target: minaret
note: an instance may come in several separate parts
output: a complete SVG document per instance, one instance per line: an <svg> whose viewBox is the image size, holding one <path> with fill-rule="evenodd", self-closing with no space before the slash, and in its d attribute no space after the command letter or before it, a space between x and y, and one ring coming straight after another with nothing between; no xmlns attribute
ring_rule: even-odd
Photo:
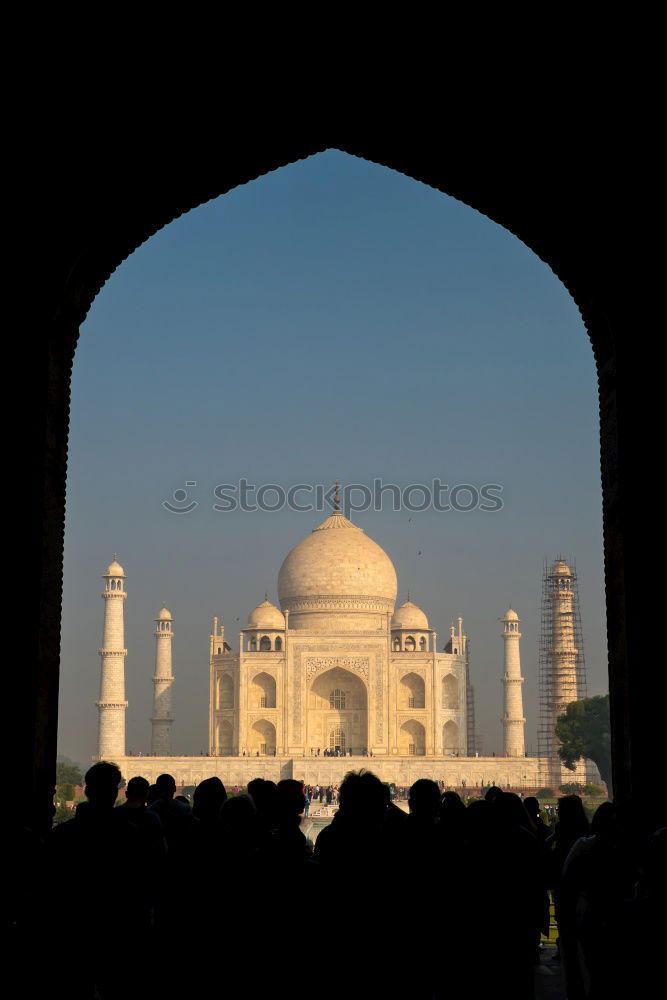
<svg viewBox="0 0 667 1000"><path fill-rule="evenodd" d="M174 721L171 712L171 691L173 683L172 656L173 619L167 608L163 606L156 620L155 636L156 640L155 672L152 679L154 686L151 751L154 756L171 756L171 728Z"/></svg>
<svg viewBox="0 0 667 1000"><path fill-rule="evenodd" d="M576 701L578 696L577 677L577 660L578 650L575 645L575 618L574 613L575 583L574 574L566 562L559 558L554 563L548 576L548 595L551 602L551 662L552 666L551 689L551 713L550 728L553 735L553 752L557 754L558 741L555 736L555 728L558 717L564 713L571 702Z"/></svg>
<svg viewBox="0 0 667 1000"><path fill-rule="evenodd" d="M508 757L525 757L525 718L523 714L522 687L524 681L521 675L519 617L515 611L510 608L501 620L504 626L502 634L504 642L504 671L503 678L504 700L502 721L503 725L503 754Z"/></svg>
<svg viewBox="0 0 667 1000"><path fill-rule="evenodd" d="M124 673L127 651L124 647L124 601L126 597L124 582L127 577L115 557L103 576L105 586L102 595L105 602L103 646L99 651L101 658L101 672L100 695L97 705L99 712L98 739L98 758L112 761L125 756L125 712L128 704L125 698L125 680Z"/></svg>

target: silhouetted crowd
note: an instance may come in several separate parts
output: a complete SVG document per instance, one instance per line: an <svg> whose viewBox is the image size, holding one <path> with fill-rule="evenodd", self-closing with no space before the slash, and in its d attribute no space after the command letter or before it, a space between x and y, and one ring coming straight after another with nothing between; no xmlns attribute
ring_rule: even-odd
<svg viewBox="0 0 667 1000"><path fill-rule="evenodd" d="M53 982L54 991L70 998L113 1000L122 997L265 997L314 989L321 998L402 996L438 1000L463 996L531 998L541 936L549 930L549 889L554 897L561 960L570 1000L643 995L637 985L650 975L663 938L667 830L663 817L649 810L601 804L590 825L578 796L561 797L553 830L542 821L538 801L490 788L484 798L465 805L457 794L422 778L409 789L409 815L392 803L389 787L368 771L349 772L337 789L338 811L312 844L300 828L311 788L293 780L249 782L247 793L229 796L218 777L198 784L192 800L177 795L174 777L163 773L152 787L142 776L129 780L122 805L117 805L121 775L115 764L99 762L85 776L85 799L72 819L55 827L45 846L25 836L16 839L9 882L19 888L13 921L17 947L28 941L48 965L26 973ZM321 969L316 982L309 981L312 964ZM41 935L45 950L34 948Z"/></svg>

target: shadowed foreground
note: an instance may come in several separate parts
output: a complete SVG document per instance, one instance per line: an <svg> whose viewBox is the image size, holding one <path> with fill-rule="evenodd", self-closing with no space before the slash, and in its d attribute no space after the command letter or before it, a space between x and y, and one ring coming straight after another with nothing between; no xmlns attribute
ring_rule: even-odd
<svg viewBox="0 0 667 1000"><path fill-rule="evenodd" d="M409 815L391 804L388 788L370 772L350 772L340 786L338 811L312 844L300 830L306 796L297 781L252 781L247 793L229 798L219 778L207 779L196 788L193 805L175 795L175 779L163 774L151 788L143 777L130 780L123 805L114 809L121 775L115 764L95 764L86 775L86 802L42 844L25 831L17 831L11 880L13 942L27 976L23 996L48 995L64 974L67 997L106 1000L124 997L256 997L300 993L314 982L319 998L358 998L401 996L438 1000L458 997L567 998L573 1000L645 994L657 949L665 882L665 818L604 803L590 826L577 796L562 798L554 831L541 822L538 803L490 788L486 798L465 806L455 792L441 794L436 783L422 778L410 788ZM540 936L549 931L549 889L553 893L559 936L559 961L552 946L539 949Z"/></svg>

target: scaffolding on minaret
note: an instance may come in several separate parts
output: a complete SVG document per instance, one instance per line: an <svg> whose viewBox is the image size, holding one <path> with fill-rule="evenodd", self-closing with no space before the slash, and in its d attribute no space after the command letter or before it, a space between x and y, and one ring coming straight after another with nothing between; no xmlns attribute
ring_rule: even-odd
<svg viewBox="0 0 667 1000"><path fill-rule="evenodd" d="M542 583L541 622L539 649L539 699L538 756L542 758L558 758L558 743L555 733L555 721L568 702L585 698L587 694L587 686L583 636L576 564L559 556L552 564L544 559Z"/></svg>
<svg viewBox="0 0 667 1000"><path fill-rule="evenodd" d="M466 705L467 711L466 715L467 737L467 754L469 757L474 756L476 749L475 710L475 690L470 677L470 644L468 640L465 647L465 671L466 693Z"/></svg>

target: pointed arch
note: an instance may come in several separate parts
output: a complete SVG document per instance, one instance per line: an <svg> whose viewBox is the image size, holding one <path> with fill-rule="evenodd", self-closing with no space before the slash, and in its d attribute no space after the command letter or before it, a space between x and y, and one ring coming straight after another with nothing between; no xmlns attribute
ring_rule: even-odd
<svg viewBox="0 0 667 1000"><path fill-rule="evenodd" d="M231 709L235 707L234 690L234 682L232 677L229 673L220 674L218 688L218 709Z"/></svg>
<svg viewBox="0 0 667 1000"><path fill-rule="evenodd" d="M453 673L447 673L442 680L442 707L446 709L451 709L456 710L460 708L460 702L459 683L456 677Z"/></svg>
<svg viewBox="0 0 667 1000"><path fill-rule="evenodd" d="M447 755L459 751L459 726L452 720L444 724L442 737L443 743L443 753Z"/></svg>
<svg viewBox="0 0 667 1000"><path fill-rule="evenodd" d="M229 719L223 719L218 721L216 728L216 746L217 754L223 756L229 756L233 754L233 726Z"/></svg>
<svg viewBox="0 0 667 1000"><path fill-rule="evenodd" d="M423 725L416 720L410 720L403 723L399 732L399 753L409 756L421 756L425 755L425 729Z"/></svg>
<svg viewBox="0 0 667 1000"><path fill-rule="evenodd" d="M252 755L256 755L263 756L267 755L271 756L275 755L276 747L276 730L274 724L267 720L257 720L250 729L249 738L249 748Z"/></svg>
<svg viewBox="0 0 667 1000"><path fill-rule="evenodd" d="M399 684L399 708L422 709L425 707L425 683L423 678L414 672L410 672L402 677Z"/></svg>
<svg viewBox="0 0 667 1000"><path fill-rule="evenodd" d="M274 677L268 673L263 671L254 677L250 686L250 704L252 708L270 708L272 709L276 707L276 682Z"/></svg>

